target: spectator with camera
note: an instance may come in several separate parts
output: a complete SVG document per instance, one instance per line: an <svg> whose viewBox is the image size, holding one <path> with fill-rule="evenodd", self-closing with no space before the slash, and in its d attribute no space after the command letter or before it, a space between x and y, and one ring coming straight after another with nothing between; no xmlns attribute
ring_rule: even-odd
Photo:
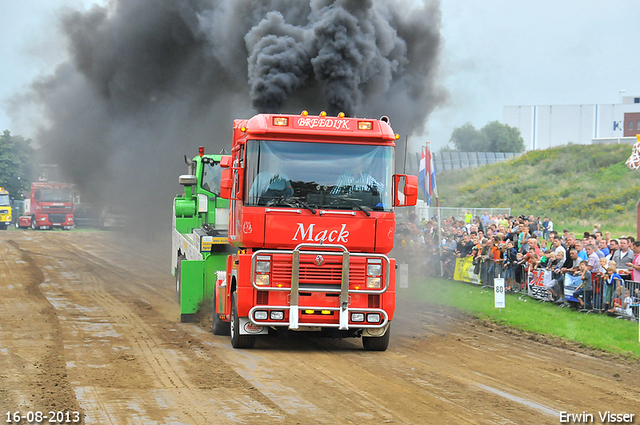
<svg viewBox="0 0 640 425"><path fill-rule="evenodd" d="M474 245L470 238L469 234L464 233L460 242L457 246L457 250L456 251L457 257L462 258L472 255L472 250Z"/></svg>

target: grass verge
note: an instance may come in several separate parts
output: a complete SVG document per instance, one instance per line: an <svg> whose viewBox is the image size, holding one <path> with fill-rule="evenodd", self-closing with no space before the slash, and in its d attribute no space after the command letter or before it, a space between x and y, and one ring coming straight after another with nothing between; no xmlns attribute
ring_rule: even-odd
<svg viewBox="0 0 640 425"><path fill-rule="evenodd" d="M537 303L537 300L525 296L520 299L520 294L506 294L506 308L499 310L494 308L494 296L493 291L465 283L437 278L414 277L411 281L409 290L414 299L442 305L453 306L471 313L481 319L487 319L498 324L509 326L522 330L565 339L579 343L587 347L623 355L630 358L640 359L639 324L626 320L619 320L604 314L584 314L568 308L559 308L551 303Z"/></svg>

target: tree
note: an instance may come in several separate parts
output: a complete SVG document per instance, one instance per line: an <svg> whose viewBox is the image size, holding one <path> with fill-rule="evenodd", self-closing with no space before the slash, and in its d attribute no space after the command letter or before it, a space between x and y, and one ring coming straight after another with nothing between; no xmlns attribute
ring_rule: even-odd
<svg viewBox="0 0 640 425"><path fill-rule="evenodd" d="M485 125L480 131L485 134L489 143L488 150L490 152L523 152L525 148L524 141L520 134L519 129L496 121L492 121Z"/></svg>
<svg viewBox="0 0 640 425"><path fill-rule="evenodd" d="M458 151L469 152L523 152L525 148L524 141L521 136L519 129L496 121L492 121L485 125L482 129L478 130L469 122L460 127L455 128L453 132L450 140Z"/></svg>
<svg viewBox="0 0 640 425"><path fill-rule="evenodd" d="M8 190L11 196L17 199L22 199L22 190L28 190L36 169L36 163L34 150L31 146L32 141L21 136L12 136L9 130L5 130L0 137L0 186Z"/></svg>
<svg viewBox="0 0 640 425"><path fill-rule="evenodd" d="M458 151L471 152L482 152L486 150L488 143L484 135L474 127L472 123L468 122L467 123L454 129L450 140Z"/></svg>

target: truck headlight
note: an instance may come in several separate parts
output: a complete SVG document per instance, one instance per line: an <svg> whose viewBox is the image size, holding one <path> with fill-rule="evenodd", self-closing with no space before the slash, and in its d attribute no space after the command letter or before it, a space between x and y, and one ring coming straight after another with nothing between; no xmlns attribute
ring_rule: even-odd
<svg viewBox="0 0 640 425"><path fill-rule="evenodd" d="M255 284L258 286L268 286L270 283L270 276L267 274L259 274L255 276Z"/></svg>
<svg viewBox="0 0 640 425"><path fill-rule="evenodd" d="M257 261L255 271L258 273L269 273L270 271L270 261Z"/></svg>
<svg viewBox="0 0 640 425"><path fill-rule="evenodd" d="M380 322L380 314L378 313L371 313L367 314L367 322L372 323L376 323Z"/></svg>
<svg viewBox="0 0 640 425"><path fill-rule="evenodd" d="M352 313L351 316L351 321L354 322L364 322L365 317L364 313Z"/></svg>
<svg viewBox="0 0 640 425"><path fill-rule="evenodd" d="M370 276L380 276L382 271L382 267L381 264L368 264L367 267L367 275Z"/></svg>
<svg viewBox="0 0 640 425"><path fill-rule="evenodd" d="M271 310L270 315L271 320L283 320L284 318L284 312L282 311L272 311Z"/></svg>
<svg viewBox="0 0 640 425"><path fill-rule="evenodd" d="M379 289L381 286L381 278L379 277L367 277L367 288L372 289Z"/></svg>
<svg viewBox="0 0 640 425"><path fill-rule="evenodd" d="M267 311L256 311L255 310L254 315L255 320L266 320L268 316L268 315Z"/></svg>

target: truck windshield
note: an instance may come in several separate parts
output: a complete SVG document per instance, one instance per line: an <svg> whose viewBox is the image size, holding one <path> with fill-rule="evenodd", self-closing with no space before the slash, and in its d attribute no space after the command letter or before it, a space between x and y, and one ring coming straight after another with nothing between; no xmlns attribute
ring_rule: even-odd
<svg viewBox="0 0 640 425"><path fill-rule="evenodd" d="M222 170L218 161L214 163L203 163L202 182L202 188L218 196L220 195L220 185Z"/></svg>
<svg viewBox="0 0 640 425"><path fill-rule="evenodd" d="M9 196L8 194L0 194L0 206L8 206L10 205L10 201Z"/></svg>
<svg viewBox="0 0 640 425"><path fill-rule="evenodd" d="M270 141L247 141L247 154L245 182L245 205L252 206L305 207L328 209L358 209L382 211L390 211L392 202L392 178L394 159L394 148L390 146L380 146L327 143Z"/></svg>
<svg viewBox="0 0 640 425"><path fill-rule="evenodd" d="M65 202L69 203L72 202L72 193L70 190L62 189L41 189L40 198L39 200L42 202Z"/></svg>

